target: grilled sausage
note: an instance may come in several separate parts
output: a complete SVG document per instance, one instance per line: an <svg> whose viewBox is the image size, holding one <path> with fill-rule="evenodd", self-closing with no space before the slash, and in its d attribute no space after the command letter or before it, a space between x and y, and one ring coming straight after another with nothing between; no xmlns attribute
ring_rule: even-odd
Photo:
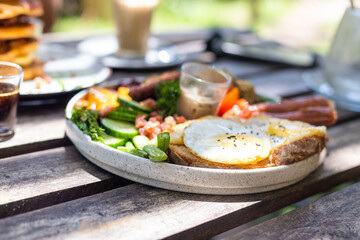
<svg viewBox="0 0 360 240"><path fill-rule="evenodd" d="M302 97L284 100L279 103L270 103L272 102L262 103L256 104L256 105L260 111L269 112L279 113L282 112L288 112L295 111L301 108L313 106L318 106L333 107L333 103L327 99L323 97L319 96L312 96L310 97Z"/></svg>
<svg viewBox="0 0 360 240"><path fill-rule="evenodd" d="M333 108L326 106L311 106L307 107L304 107L294 111L284 112L261 112L272 117L306 122L313 125L323 125L328 126L332 125L336 122L337 118L337 114L334 108Z"/></svg>

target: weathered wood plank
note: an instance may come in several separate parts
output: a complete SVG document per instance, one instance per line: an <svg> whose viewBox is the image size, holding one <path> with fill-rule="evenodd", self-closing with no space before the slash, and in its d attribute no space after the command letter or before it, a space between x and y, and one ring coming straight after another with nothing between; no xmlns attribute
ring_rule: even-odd
<svg viewBox="0 0 360 240"><path fill-rule="evenodd" d="M360 141L358 137L360 133L360 120L355 120L338 126L329 130L330 141L328 145L329 155L322 166L302 182L281 190L261 194L237 196L213 196L190 194L161 190L137 184L132 184L128 186L39 210L0 220L0 239L36 239L47 238L94 239L103 237L133 239L156 239L160 238L185 239L207 238L250 221L319 192L327 190L343 182L355 179L360 175Z"/></svg>
<svg viewBox="0 0 360 240"><path fill-rule="evenodd" d="M277 239L357 239L360 235L360 182L334 193L306 206L304 206L291 212L255 226L246 230L223 239L226 239Z"/></svg>
<svg viewBox="0 0 360 240"><path fill-rule="evenodd" d="M130 183L99 168L85 160L77 151L74 147L61 147L55 149L47 150L19 156L1 159L0 164L0 218L9 216L52 205L63 202L101 192Z"/></svg>
<svg viewBox="0 0 360 240"><path fill-rule="evenodd" d="M25 107L20 107L18 111L18 120L15 131L15 136L10 140L0 143L0 158L27 153L29 152L41 150L70 144L69 140L65 138L65 112L64 114L65 104L59 104L57 105Z"/></svg>

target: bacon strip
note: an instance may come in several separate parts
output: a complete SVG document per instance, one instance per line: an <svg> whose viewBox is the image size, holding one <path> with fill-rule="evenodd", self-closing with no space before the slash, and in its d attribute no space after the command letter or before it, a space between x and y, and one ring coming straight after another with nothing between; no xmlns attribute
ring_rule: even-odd
<svg viewBox="0 0 360 240"><path fill-rule="evenodd" d="M327 99L323 97L319 96L313 96L309 97L302 97L284 100L279 103L260 103L255 105L258 109L259 111L276 113L289 112L295 111L301 108L309 107L314 106L323 106L333 108L333 103Z"/></svg>
<svg viewBox="0 0 360 240"><path fill-rule="evenodd" d="M272 117L293 120L301 121L309 123L313 125L322 125L329 126L334 124L337 120L337 114L334 108L326 106L310 106L306 107L300 108L294 111L284 112L261 112Z"/></svg>
<svg viewBox="0 0 360 240"><path fill-rule="evenodd" d="M183 116L179 116L175 114L174 116L167 116L164 120L162 117L158 112L154 111L150 113L150 117L147 121L146 119L147 115L144 115L138 114L136 118L135 124L136 128L138 128L140 136L141 135L147 136L150 140L151 139L155 138L158 134L164 131L169 129L177 124L185 122L186 120Z"/></svg>

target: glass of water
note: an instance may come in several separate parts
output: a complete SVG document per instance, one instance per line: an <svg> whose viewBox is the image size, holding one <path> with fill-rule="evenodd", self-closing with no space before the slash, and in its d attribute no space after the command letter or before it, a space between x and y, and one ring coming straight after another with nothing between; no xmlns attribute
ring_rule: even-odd
<svg viewBox="0 0 360 240"><path fill-rule="evenodd" d="M330 51L326 57L323 66L323 73L329 84L337 94L351 101L358 102L360 103L360 10L355 8L348 8L346 11L342 19L333 41Z"/></svg>

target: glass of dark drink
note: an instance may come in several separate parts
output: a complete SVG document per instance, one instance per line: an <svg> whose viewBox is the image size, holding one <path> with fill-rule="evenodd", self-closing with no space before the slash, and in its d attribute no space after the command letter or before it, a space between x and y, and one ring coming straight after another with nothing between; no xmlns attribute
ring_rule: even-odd
<svg viewBox="0 0 360 240"><path fill-rule="evenodd" d="M5 141L11 138L14 134L14 128L16 121L17 107L19 99L19 91L20 85L23 79L23 72L22 68L18 65L13 63L4 62L0 62L0 142Z"/></svg>

